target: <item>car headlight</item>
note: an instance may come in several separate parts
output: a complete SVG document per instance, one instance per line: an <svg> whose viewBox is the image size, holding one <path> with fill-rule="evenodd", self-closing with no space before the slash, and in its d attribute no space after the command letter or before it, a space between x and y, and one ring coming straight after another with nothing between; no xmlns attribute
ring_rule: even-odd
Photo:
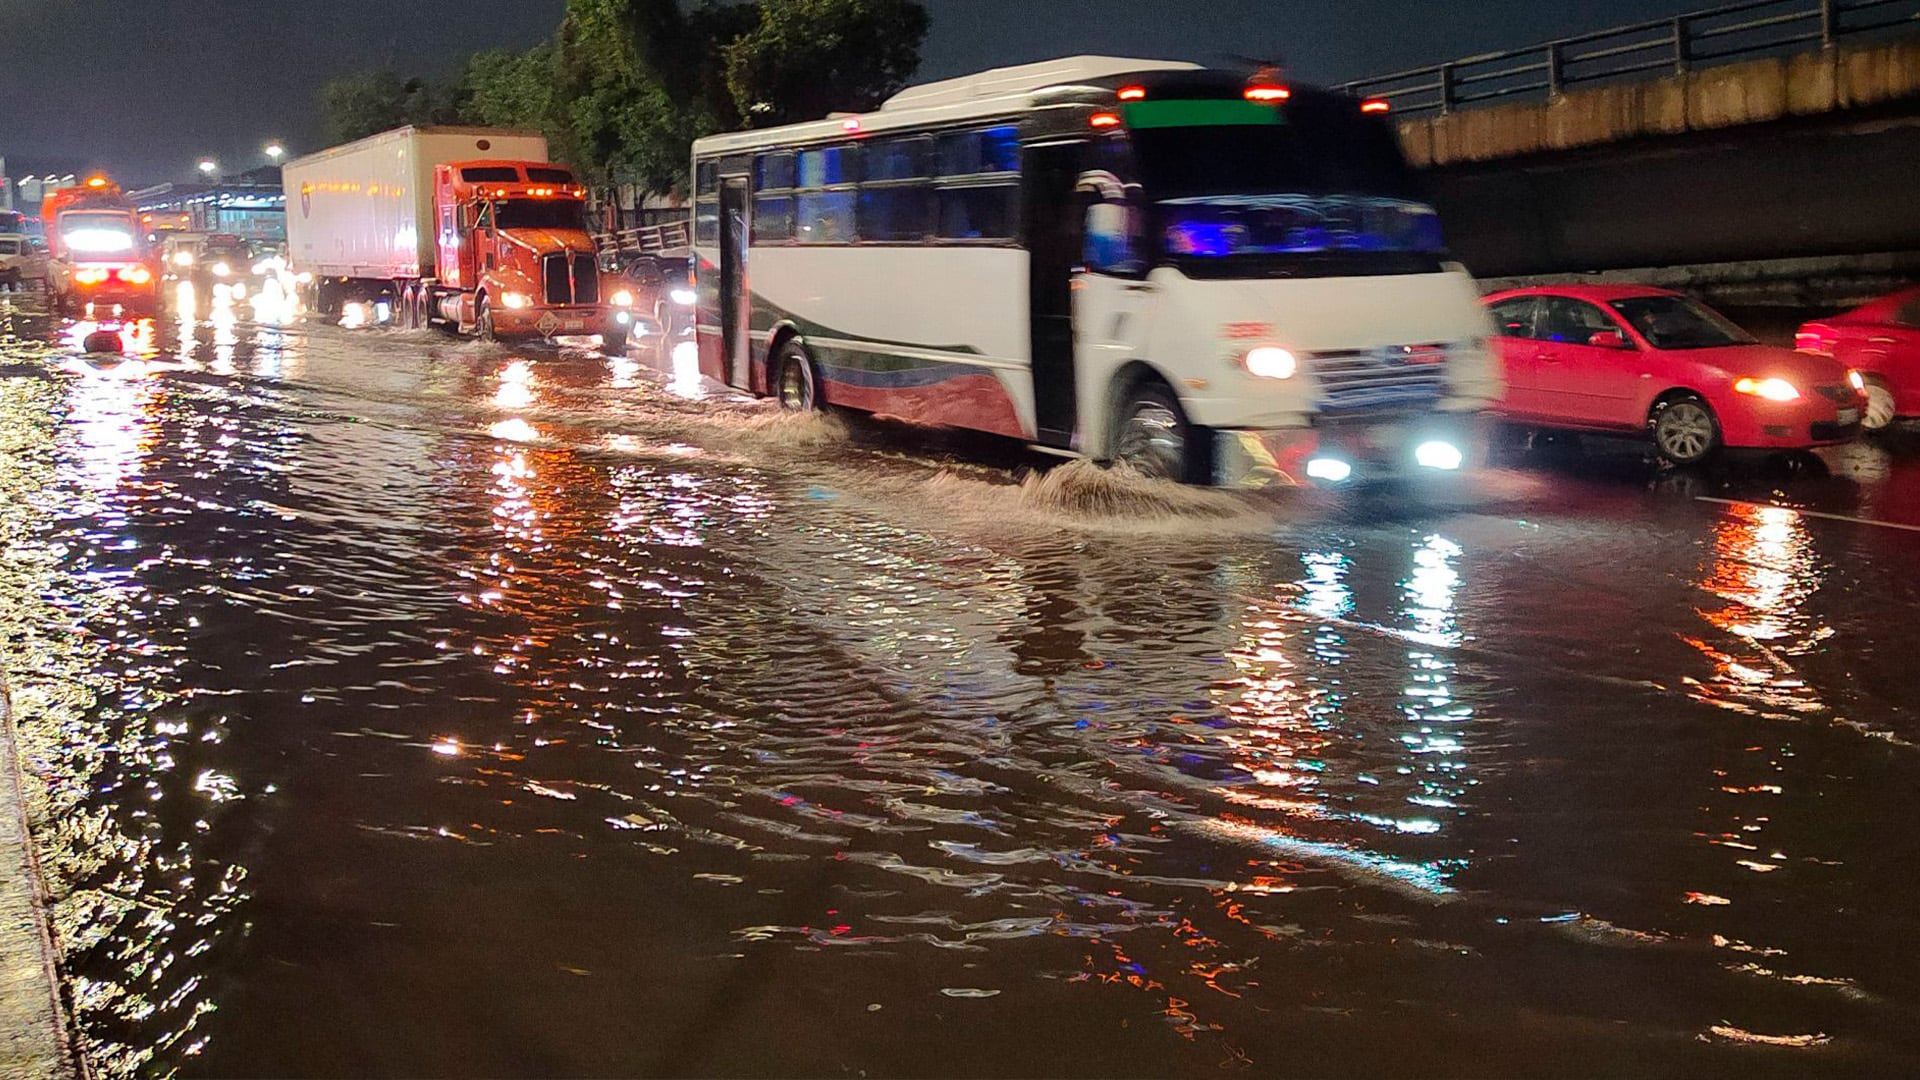
<svg viewBox="0 0 1920 1080"><path fill-rule="evenodd" d="M1248 373L1256 377L1280 380L1289 379L1296 374L1298 367L1297 360L1289 350L1273 346L1262 346L1250 350L1240 358L1240 364Z"/></svg>
<svg viewBox="0 0 1920 1080"><path fill-rule="evenodd" d="M1741 378L1735 382L1734 389L1739 393L1762 398L1766 400L1783 403L1798 400L1801 395L1798 389L1790 382L1781 378L1774 377L1765 379Z"/></svg>
<svg viewBox="0 0 1920 1080"><path fill-rule="evenodd" d="M178 251L173 256L172 261L175 266L184 268L190 267L194 264L195 260L193 253L186 251Z"/></svg>
<svg viewBox="0 0 1920 1080"><path fill-rule="evenodd" d="M1864 376L1857 370L1849 370L1846 377L1848 383L1855 391L1865 393L1867 385Z"/></svg>
<svg viewBox="0 0 1920 1080"><path fill-rule="evenodd" d="M697 303L698 295L693 288L675 288L670 293L670 298L674 303L685 306L691 306Z"/></svg>
<svg viewBox="0 0 1920 1080"><path fill-rule="evenodd" d="M619 307L631 307L634 302L634 296L632 292L624 289L612 293L611 300L612 304Z"/></svg>
<svg viewBox="0 0 1920 1080"><path fill-rule="evenodd" d="M221 277L227 277L231 272L231 268L229 264L225 262L218 262L211 268L214 276Z"/></svg>
<svg viewBox="0 0 1920 1080"><path fill-rule="evenodd" d="M530 297L525 294L517 292L507 292L502 295L502 305L510 310L522 310L530 307L532 302Z"/></svg>

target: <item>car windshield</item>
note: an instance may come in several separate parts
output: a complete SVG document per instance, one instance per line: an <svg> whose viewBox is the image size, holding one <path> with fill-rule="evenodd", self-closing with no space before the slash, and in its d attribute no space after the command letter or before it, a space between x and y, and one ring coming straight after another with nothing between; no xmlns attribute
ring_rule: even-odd
<svg viewBox="0 0 1920 1080"><path fill-rule="evenodd" d="M1676 350L1709 348L1756 343L1756 339L1718 313L1685 297L1673 296L1648 296L1615 301L1610 306L1624 318L1656 349Z"/></svg>
<svg viewBox="0 0 1920 1080"><path fill-rule="evenodd" d="M534 229L582 231L586 229L583 201L569 199L514 199L496 203L496 227L502 230Z"/></svg>

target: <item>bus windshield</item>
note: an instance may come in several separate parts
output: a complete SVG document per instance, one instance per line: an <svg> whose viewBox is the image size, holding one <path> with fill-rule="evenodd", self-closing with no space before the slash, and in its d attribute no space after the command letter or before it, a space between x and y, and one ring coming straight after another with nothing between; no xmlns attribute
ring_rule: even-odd
<svg viewBox="0 0 1920 1080"><path fill-rule="evenodd" d="M1167 255L1183 262L1245 256L1340 256L1413 255L1424 265L1445 251L1439 223L1387 125L1358 115L1349 100L1313 97L1264 114L1247 111L1240 102L1170 103L1190 106L1169 118L1194 122L1133 122L1130 137L1148 201L1154 205Z"/></svg>
<svg viewBox="0 0 1920 1080"><path fill-rule="evenodd" d="M566 199L513 199L496 203L496 228L503 230L537 229L582 231L586 229L584 203L578 200Z"/></svg>
<svg viewBox="0 0 1920 1080"><path fill-rule="evenodd" d="M69 212L60 217L60 234L67 247L76 254L128 254L135 250L137 243L131 215L119 212Z"/></svg>

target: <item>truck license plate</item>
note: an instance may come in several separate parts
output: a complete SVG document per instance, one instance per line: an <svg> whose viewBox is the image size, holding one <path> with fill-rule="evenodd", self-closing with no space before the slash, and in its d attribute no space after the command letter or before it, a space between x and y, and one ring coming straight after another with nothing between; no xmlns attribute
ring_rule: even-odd
<svg viewBox="0 0 1920 1080"><path fill-rule="evenodd" d="M585 329L585 321L581 319L569 319L563 321L563 329L570 331L579 331Z"/></svg>

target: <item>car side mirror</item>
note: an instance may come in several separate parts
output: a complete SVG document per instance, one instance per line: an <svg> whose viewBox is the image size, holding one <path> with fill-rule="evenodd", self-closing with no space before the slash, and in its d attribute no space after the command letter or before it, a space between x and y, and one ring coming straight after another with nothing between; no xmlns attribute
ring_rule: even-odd
<svg viewBox="0 0 1920 1080"><path fill-rule="evenodd" d="M1628 344L1623 334L1616 330L1607 330L1593 333L1586 342L1590 347L1610 349L1624 349Z"/></svg>

